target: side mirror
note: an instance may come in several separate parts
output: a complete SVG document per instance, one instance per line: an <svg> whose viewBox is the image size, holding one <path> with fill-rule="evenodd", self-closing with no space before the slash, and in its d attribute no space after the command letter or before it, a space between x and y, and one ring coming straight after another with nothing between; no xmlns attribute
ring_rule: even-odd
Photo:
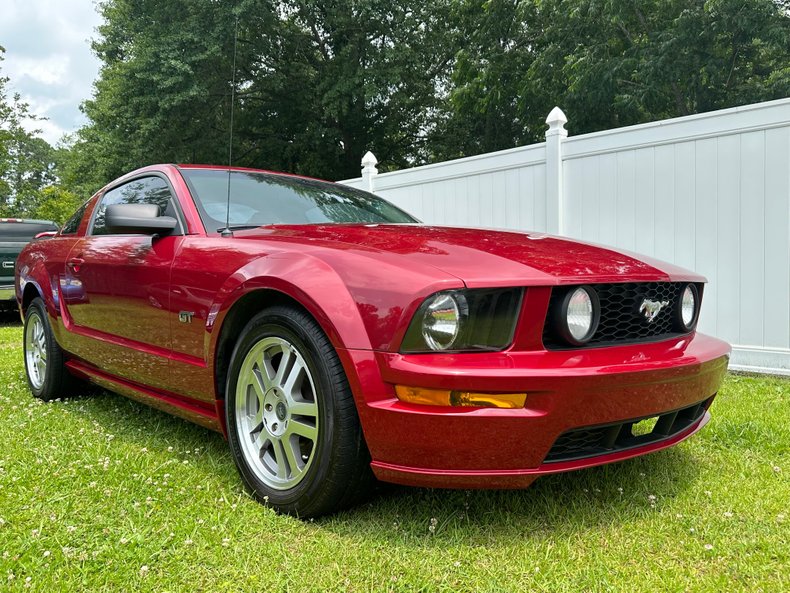
<svg viewBox="0 0 790 593"><path fill-rule="evenodd" d="M111 232L120 233L128 233L152 235L157 234L166 234L176 228L177 222L175 218L168 216L159 216L159 206L151 204L138 204L114 204L106 206L105 215L105 225Z"/></svg>

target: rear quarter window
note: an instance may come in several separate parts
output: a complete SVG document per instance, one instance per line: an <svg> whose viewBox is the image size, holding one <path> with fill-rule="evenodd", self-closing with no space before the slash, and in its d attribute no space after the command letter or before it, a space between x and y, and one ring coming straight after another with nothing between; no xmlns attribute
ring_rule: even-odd
<svg viewBox="0 0 790 593"><path fill-rule="evenodd" d="M63 226L60 231L60 235L72 235L76 234L80 226L80 224L85 214L87 207L90 202L85 202Z"/></svg>

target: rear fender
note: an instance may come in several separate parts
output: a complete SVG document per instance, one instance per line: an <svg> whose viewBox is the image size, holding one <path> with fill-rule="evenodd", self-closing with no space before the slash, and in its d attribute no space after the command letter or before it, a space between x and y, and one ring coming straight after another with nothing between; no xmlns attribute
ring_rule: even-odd
<svg viewBox="0 0 790 593"><path fill-rule="evenodd" d="M34 289L43 300L52 323L55 328L55 321L59 315L59 294L55 283L56 279L50 278L42 259L33 257L33 263L24 265L17 269L16 296L20 311L24 316L25 304L25 296L29 290Z"/></svg>

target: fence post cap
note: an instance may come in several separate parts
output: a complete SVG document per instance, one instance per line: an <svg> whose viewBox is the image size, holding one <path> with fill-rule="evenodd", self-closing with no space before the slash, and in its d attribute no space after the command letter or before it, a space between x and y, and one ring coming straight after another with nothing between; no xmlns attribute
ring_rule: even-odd
<svg viewBox="0 0 790 593"><path fill-rule="evenodd" d="M361 162L362 166L366 168L371 167L371 168L376 166L378 161L372 152L368 150L363 157Z"/></svg>
<svg viewBox="0 0 790 593"><path fill-rule="evenodd" d="M562 109L557 106L555 106L548 115L545 122L549 127L549 131L560 130L564 130L564 124L566 124L568 120Z"/></svg>

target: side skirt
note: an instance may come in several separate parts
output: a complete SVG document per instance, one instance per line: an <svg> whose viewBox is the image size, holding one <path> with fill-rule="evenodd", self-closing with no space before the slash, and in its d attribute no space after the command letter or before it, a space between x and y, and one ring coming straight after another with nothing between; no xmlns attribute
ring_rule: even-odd
<svg viewBox="0 0 790 593"><path fill-rule="evenodd" d="M122 395L168 413L175 415L220 433L224 433L221 421L218 417L216 406L169 392L158 391L130 381L108 374L80 361L72 359L66 362L67 368L75 375L108 390Z"/></svg>

